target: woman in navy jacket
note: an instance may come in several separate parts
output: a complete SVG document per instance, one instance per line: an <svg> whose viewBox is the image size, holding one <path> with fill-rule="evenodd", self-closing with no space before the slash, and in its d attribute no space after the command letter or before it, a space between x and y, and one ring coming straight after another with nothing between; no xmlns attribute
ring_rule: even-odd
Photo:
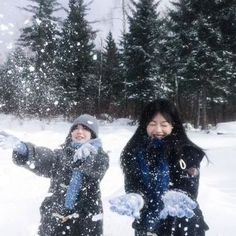
<svg viewBox="0 0 236 236"><path fill-rule="evenodd" d="M175 106L170 102L164 99L159 99L150 103L145 107L140 119L138 128L133 136L129 141L123 151L121 157L121 165L124 174L125 188L126 194L111 202L112 206L111 209L121 214L125 214L133 216L136 218L133 224L136 236L156 235L161 236L204 236L208 227L204 221L201 211L197 202L200 172L200 163L205 155L204 151L188 139L177 110ZM137 208L141 209L139 214Z"/></svg>

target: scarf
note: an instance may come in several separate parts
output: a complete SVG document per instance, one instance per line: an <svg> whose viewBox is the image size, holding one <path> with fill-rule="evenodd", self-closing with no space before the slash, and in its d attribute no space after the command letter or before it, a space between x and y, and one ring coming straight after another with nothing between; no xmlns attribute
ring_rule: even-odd
<svg viewBox="0 0 236 236"><path fill-rule="evenodd" d="M67 189L64 206L68 210L74 210L79 194L80 190L82 186L82 174L80 170L76 167L73 170L69 185ZM97 151L102 145L100 139L96 138L98 139L92 139L87 142L85 142L91 144ZM70 145L70 147L74 149L75 150L84 148L83 147L83 146L85 143L80 143L72 141ZM73 159L74 163L79 160L75 158ZM88 157L87 157L85 158L90 158Z"/></svg>
<svg viewBox="0 0 236 236"><path fill-rule="evenodd" d="M168 160L164 157L165 141L156 139L152 140L148 140L147 144L142 147L138 153L137 158L141 173L141 177L143 181L148 201L147 206L148 209L145 214L143 219L147 228L151 231L155 230L158 226L159 218L159 214L163 207L163 203L161 199L163 193L167 191L169 187L170 178L169 175L169 169Z"/></svg>

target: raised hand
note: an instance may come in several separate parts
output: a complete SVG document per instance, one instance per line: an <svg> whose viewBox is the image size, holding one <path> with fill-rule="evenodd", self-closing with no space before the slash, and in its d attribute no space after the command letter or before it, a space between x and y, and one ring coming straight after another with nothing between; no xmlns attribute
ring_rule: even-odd
<svg viewBox="0 0 236 236"><path fill-rule="evenodd" d="M86 159L88 156L92 155L96 155L98 151L98 148L101 147L101 143L99 139L95 139L81 145L75 152L74 157L74 161Z"/></svg>
<svg viewBox="0 0 236 236"><path fill-rule="evenodd" d="M171 191L167 191L163 196L162 199L164 203L164 208L160 213L160 218L165 219L166 219L168 215L175 217L179 217L180 218L185 217L190 218L194 216L195 215L193 210L197 207L197 203L184 193L179 191L169 190Z"/></svg>
<svg viewBox="0 0 236 236"><path fill-rule="evenodd" d="M0 131L0 147L4 149L16 148L21 142L18 138L12 135L11 135L4 131Z"/></svg>
<svg viewBox="0 0 236 236"><path fill-rule="evenodd" d="M143 207L144 203L144 201L141 195L136 193L130 193L111 199L109 202L111 205L110 209L115 212L119 214L124 215L131 216L137 219L140 217L140 211Z"/></svg>

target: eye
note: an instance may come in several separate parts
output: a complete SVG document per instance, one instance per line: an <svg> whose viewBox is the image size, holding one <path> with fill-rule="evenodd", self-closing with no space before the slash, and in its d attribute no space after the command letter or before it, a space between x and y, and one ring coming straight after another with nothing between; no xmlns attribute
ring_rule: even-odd
<svg viewBox="0 0 236 236"><path fill-rule="evenodd" d="M155 126L156 125L155 122L151 122L150 121L149 126Z"/></svg>
<svg viewBox="0 0 236 236"><path fill-rule="evenodd" d="M161 125L161 127L165 128L169 126L166 124L165 125Z"/></svg>

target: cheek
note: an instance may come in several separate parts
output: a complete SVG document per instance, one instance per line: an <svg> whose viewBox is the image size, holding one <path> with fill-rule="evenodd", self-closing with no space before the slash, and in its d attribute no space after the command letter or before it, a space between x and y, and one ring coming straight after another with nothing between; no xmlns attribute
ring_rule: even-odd
<svg viewBox="0 0 236 236"><path fill-rule="evenodd" d="M151 136L153 129L150 127L148 127L147 126L146 131L149 137L150 136Z"/></svg>
<svg viewBox="0 0 236 236"><path fill-rule="evenodd" d="M85 137L86 135L87 139L91 139L91 133L90 132L86 132Z"/></svg>
<svg viewBox="0 0 236 236"><path fill-rule="evenodd" d="M167 134L171 134L173 127L168 127L168 129L166 129L165 133Z"/></svg>
<svg viewBox="0 0 236 236"><path fill-rule="evenodd" d="M76 132L74 130L71 134L71 136L72 138L76 136Z"/></svg>

